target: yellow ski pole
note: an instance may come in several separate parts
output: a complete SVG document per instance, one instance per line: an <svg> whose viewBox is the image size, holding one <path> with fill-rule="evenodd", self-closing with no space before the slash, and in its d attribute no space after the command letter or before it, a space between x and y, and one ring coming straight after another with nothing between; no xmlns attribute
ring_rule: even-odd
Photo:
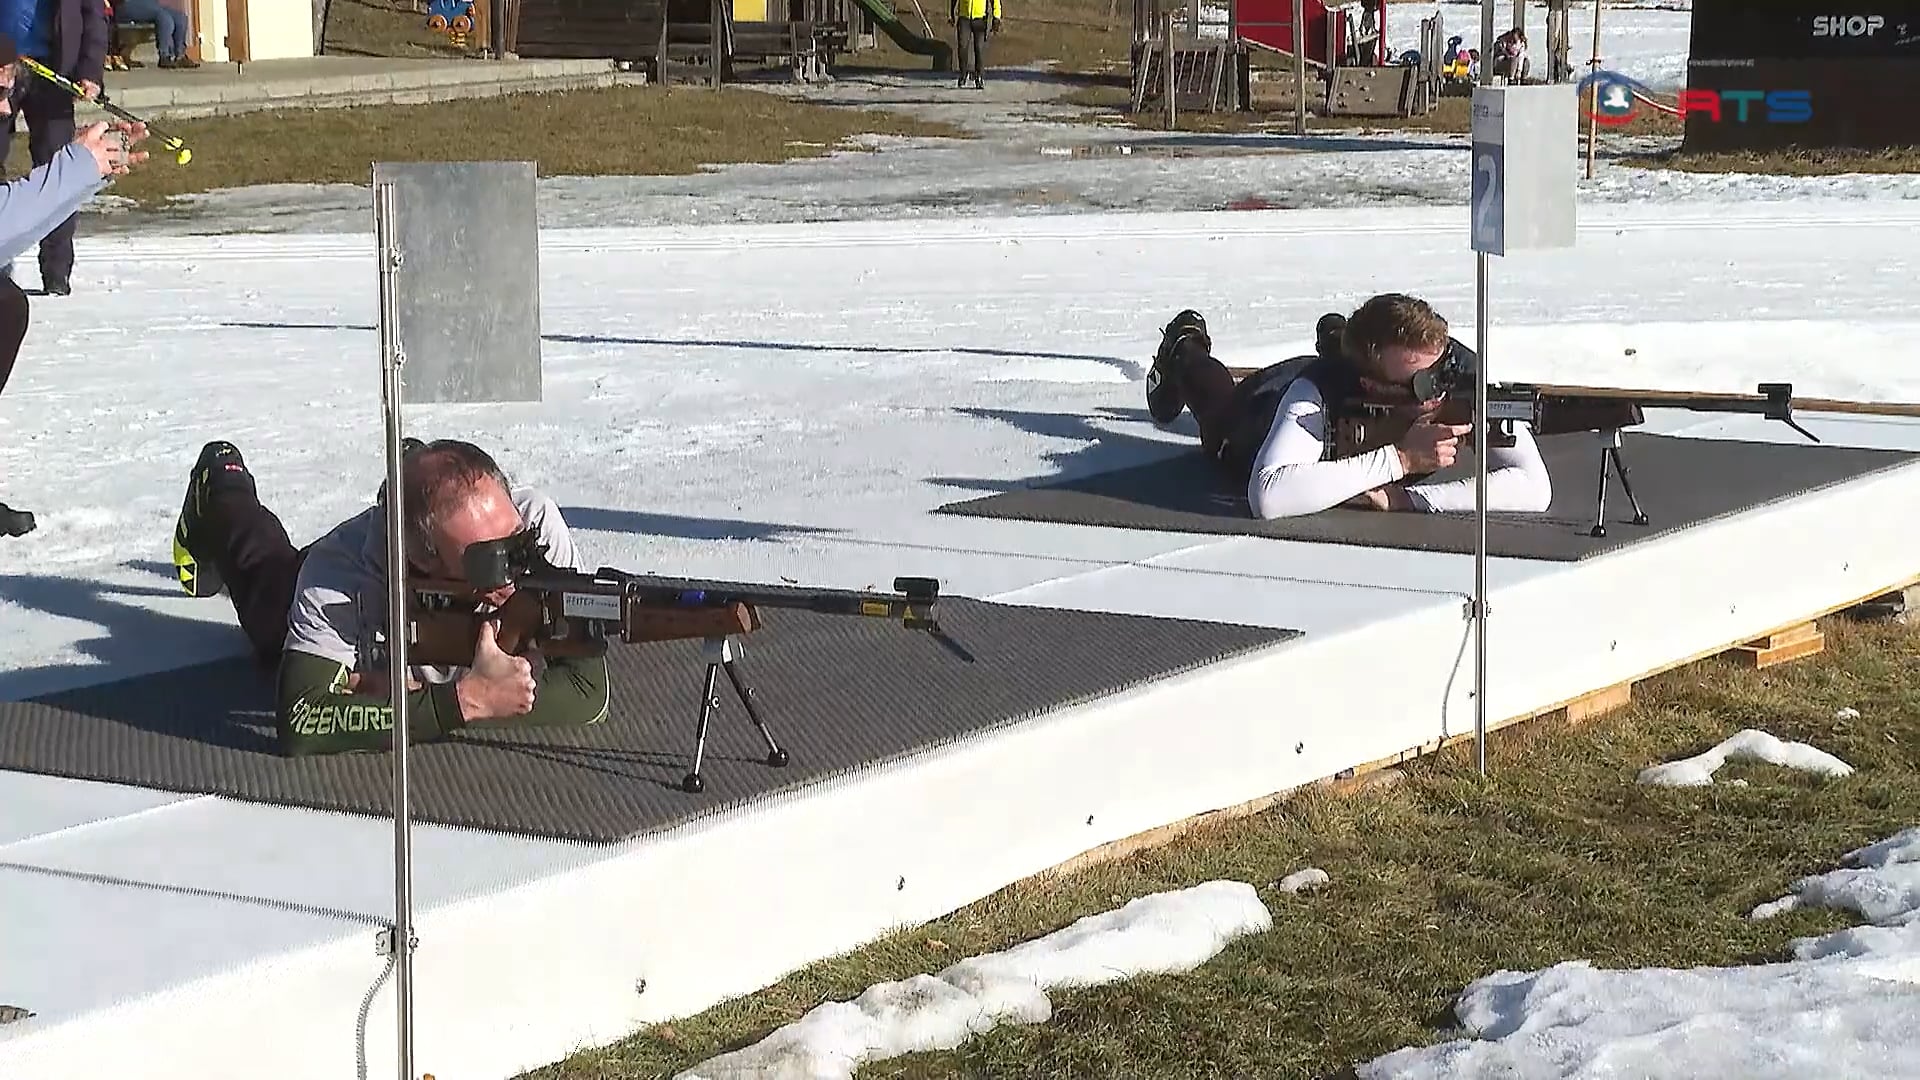
<svg viewBox="0 0 1920 1080"><path fill-rule="evenodd" d="M163 133L143 119L112 103L104 92L93 102L112 115L126 122L146 125L150 135L159 138L166 149L173 152L178 165L187 165L193 154L180 138ZM22 56L19 61L34 74L65 90L77 99L85 100L85 91L76 84L51 70L32 58Z"/></svg>

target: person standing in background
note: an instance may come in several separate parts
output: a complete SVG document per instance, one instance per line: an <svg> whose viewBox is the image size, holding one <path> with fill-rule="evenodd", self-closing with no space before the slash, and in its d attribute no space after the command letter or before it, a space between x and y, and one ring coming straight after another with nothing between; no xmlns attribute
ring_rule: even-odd
<svg viewBox="0 0 1920 1080"><path fill-rule="evenodd" d="M15 43L20 56L32 58L80 86L89 101L101 93L109 31L103 0L0 0L0 31ZM5 164L19 116L24 114L29 135L29 150L34 167L45 166L74 141L76 134L75 101L66 91L38 77L14 79L10 92L0 103L5 115L4 140L0 140L0 168ZM38 257L42 295L63 296L71 293L71 276L74 262L73 239L77 226L77 212L56 225L39 242Z"/></svg>
<svg viewBox="0 0 1920 1080"><path fill-rule="evenodd" d="M950 0L950 20L955 24L957 33L959 77L958 86L963 89L969 85L969 76L973 88L984 89L984 58L989 32L998 32L1000 28L1000 0Z"/></svg>
<svg viewBox="0 0 1920 1080"><path fill-rule="evenodd" d="M80 205L98 193L112 177L124 174L147 159L147 153L132 148L148 134L142 124L95 122L24 177L0 185L0 265L4 265L43 237L49 226L75 213ZM0 390L7 384L29 327L30 305L25 292L8 276L0 275ZM37 528L33 513L0 503L0 536L22 536ZM15 44L0 32L0 104L14 88L18 60Z"/></svg>

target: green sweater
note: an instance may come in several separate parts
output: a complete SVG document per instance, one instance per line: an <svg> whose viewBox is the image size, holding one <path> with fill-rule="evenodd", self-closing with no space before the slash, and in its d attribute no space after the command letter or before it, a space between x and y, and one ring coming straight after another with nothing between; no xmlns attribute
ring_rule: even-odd
<svg viewBox="0 0 1920 1080"><path fill-rule="evenodd" d="M386 698L347 693L348 669L340 663L308 653L289 651L283 655L278 676L279 730L282 753L293 756L391 749L394 711ZM469 722L462 719L453 682L430 683L408 694L409 743L429 742L465 728L580 726L601 722L608 714L610 687L607 661L603 658L551 660L536 679L535 705L529 713L520 716Z"/></svg>

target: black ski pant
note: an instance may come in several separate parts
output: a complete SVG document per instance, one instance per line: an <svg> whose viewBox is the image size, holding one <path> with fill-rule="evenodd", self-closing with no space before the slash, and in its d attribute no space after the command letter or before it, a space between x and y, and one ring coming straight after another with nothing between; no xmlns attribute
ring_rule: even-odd
<svg viewBox="0 0 1920 1080"><path fill-rule="evenodd" d="M26 293L9 278L0 275L0 390L4 390L13 370L29 324L30 306Z"/></svg>
<svg viewBox="0 0 1920 1080"><path fill-rule="evenodd" d="M988 42L989 18L962 18L957 21L959 73L961 81L971 80L984 82L984 58Z"/></svg>
<svg viewBox="0 0 1920 1080"><path fill-rule="evenodd" d="M19 116L24 115L29 134L30 157L34 167L44 166L73 141L76 134L75 103L71 95L40 78L30 78L17 84L13 92L14 111L5 119L5 138L0 138L0 167L4 167ZM76 211L39 240L38 259L43 286L69 284L75 259L73 243L79 217Z"/></svg>
<svg viewBox="0 0 1920 1080"><path fill-rule="evenodd" d="M236 483L210 490L208 503L193 537L195 558L211 563L224 581L239 621L261 666L271 669L278 664L284 644L297 581L307 550L295 548L277 515L260 503L251 484Z"/></svg>
<svg viewBox="0 0 1920 1080"><path fill-rule="evenodd" d="M1244 481L1250 476L1254 459L1269 434L1282 393L1257 373L1237 382L1228 368L1202 345L1200 338L1189 336L1176 347L1172 375L1182 400L1195 417L1203 451L1221 464L1235 480Z"/></svg>

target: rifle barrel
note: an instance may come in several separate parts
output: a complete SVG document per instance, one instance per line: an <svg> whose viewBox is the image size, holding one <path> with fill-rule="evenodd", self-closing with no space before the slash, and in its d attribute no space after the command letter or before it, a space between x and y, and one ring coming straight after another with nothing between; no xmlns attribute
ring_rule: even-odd
<svg viewBox="0 0 1920 1080"><path fill-rule="evenodd" d="M762 607L810 610L818 613L915 620L926 616L937 600L938 584L931 579L897 578L894 592L810 588L799 586L753 584L725 581L658 577L602 568L597 576L644 603L655 603L672 606L724 606L735 602Z"/></svg>
<svg viewBox="0 0 1920 1080"><path fill-rule="evenodd" d="M1704 411L1744 411L1750 406L1765 405L1769 399L1757 394L1714 393L1540 384L1523 384L1544 397L1607 399L1627 400L1648 407L1689 408ZM1796 411L1820 413L1920 417L1920 403L1880 402L1793 396L1790 403ZM1230 374L1238 381L1262 369L1247 367L1228 367Z"/></svg>
<svg viewBox="0 0 1920 1080"><path fill-rule="evenodd" d="M1718 393L1528 384L1543 397L1602 399L1624 399L1649 407L1687 408L1704 411L1738 411L1748 406L1765 405L1769 399L1758 394ZM1920 404L1815 398L1795 396L1789 400L1796 411L1812 412L1920 417Z"/></svg>

